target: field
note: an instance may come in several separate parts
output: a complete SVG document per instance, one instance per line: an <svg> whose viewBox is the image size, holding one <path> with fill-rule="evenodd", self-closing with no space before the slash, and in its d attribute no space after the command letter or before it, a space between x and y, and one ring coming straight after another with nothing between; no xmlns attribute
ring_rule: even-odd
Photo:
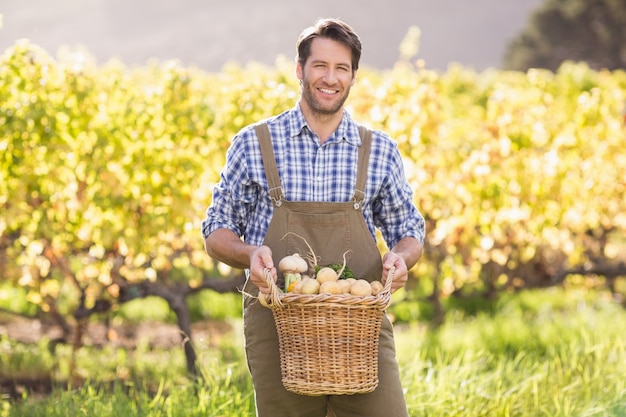
<svg viewBox="0 0 626 417"><path fill-rule="evenodd" d="M459 311L450 315L448 321L436 331L423 323L397 325L397 351L411 416L626 416L626 311L606 292L591 292L580 288L527 291L514 296L505 296L493 306L490 313L464 315ZM43 396L24 391L14 400L3 398L0 408L0 417L131 416L254 416L253 396L241 345L240 321L234 320L218 343L204 343L198 347L203 379L191 382L186 375L182 348L154 348L145 340L132 351L110 345L97 348L83 348L73 357L69 346L53 346L44 340L34 345L15 342L5 337L0 341L0 360L3 375L40 377L51 382L52 394ZM68 380L71 366L80 379Z"/></svg>

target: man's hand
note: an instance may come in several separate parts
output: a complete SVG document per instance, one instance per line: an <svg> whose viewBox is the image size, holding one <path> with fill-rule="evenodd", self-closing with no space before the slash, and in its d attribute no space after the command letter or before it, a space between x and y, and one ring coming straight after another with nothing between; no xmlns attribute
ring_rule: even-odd
<svg viewBox="0 0 626 417"><path fill-rule="evenodd" d="M415 238L409 237L405 237L398 242L383 258L383 273L385 281L392 266L395 267L391 289L392 293L403 287L406 283L408 278L408 270L414 266L422 255L423 247Z"/></svg>
<svg viewBox="0 0 626 417"><path fill-rule="evenodd" d="M273 263L271 248L265 246L260 246L251 253L250 258L250 280L258 287L260 292L267 294L269 293L269 287L268 287L265 275L265 270L268 269L274 282L277 280L277 273Z"/></svg>
<svg viewBox="0 0 626 417"><path fill-rule="evenodd" d="M210 234L205 240L205 245L207 253L213 258L233 267L241 269L249 268L251 281L264 293L269 293L269 289L265 276L265 269L268 269L274 281L277 279L277 273L273 263L271 249L266 246L262 246L258 247L244 243L234 232L228 229L217 229Z"/></svg>
<svg viewBox="0 0 626 417"><path fill-rule="evenodd" d="M387 252L383 258L383 273L384 279L383 284L388 279L390 270L393 266L395 269L393 276L393 281L391 285L391 293L393 293L404 286L408 278L408 271L407 266L403 258L396 254L392 252Z"/></svg>

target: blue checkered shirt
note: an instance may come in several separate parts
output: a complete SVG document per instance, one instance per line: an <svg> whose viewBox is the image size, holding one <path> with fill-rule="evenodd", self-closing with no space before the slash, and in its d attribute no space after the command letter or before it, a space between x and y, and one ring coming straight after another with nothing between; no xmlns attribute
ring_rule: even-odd
<svg viewBox="0 0 626 417"><path fill-rule="evenodd" d="M278 170L285 199L290 201L344 202L352 200L355 188L358 154L358 148L361 143L358 126L345 111L340 125L330 138L320 145L317 136L308 127L299 105L266 121L270 131ZM230 229L250 244L258 246L262 244L272 216L274 208L270 198L258 139L252 125L244 128L235 136L227 153L227 161L213 192L213 197L202 224L202 232L204 239L213 231L220 228ZM425 224L422 216L413 204L412 191L405 177L402 160L396 143L380 131L373 131L363 215L374 240L376 227L380 230L383 238L390 249L401 239L410 236L424 242Z"/></svg>

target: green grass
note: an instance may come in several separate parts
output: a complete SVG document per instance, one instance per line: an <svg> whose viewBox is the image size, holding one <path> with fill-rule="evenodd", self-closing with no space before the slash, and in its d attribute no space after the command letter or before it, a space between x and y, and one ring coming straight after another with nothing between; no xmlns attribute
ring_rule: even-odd
<svg viewBox="0 0 626 417"><path fill-rule="evenodd" d="M588 293L573 291L545 290L524 293L516 298L503 300L494 316L485 314L474 317L457 317L449 321L435 333L415 324L398 333L397 342L411 416L626 416L626 311L603 295L591 301Z"/></svg>
<svg viewBox="0 0 626 417"><path fill-rule="evenodd" d="M450 313L445 324L435 332L422 322L397 326L397 351L411 416L521 416L563 417L568 416L626 416L626 311L605 294L553 289L527 292L501 299L491 311L471 316L458 311ZM0 417L59 417L74 416L123 417L254 416L253 394L244 359L240 332L218 349L199 348L200 364L204 377L201 383L186 379L181 349L157 352L142 347L133 353L110 349L99 351L87 350L76 358L78 367L89 382L79 388L57 387L51 396L39 397L26 393L20 401L3 400L0 404ZM26 369L30 363L39 368L47 368L56 363L57 375L65 372L61 364L69 354L61 349L56 355L38 354L46 349L45 345L8 347L9 340L0 341L0 357L3 373L6 365L17 362L20 369Z"/></svg>
<svg viewBox="0 0 626 417"><path fill-rule="evenodd" d="M152 392L150 388L127 383L126 384L102 385L95 382L74 390L59 390L52 396L42 400L25 398L19 405L7 406L8 402L4 402L4 412L0 407L0 415L5 416L43 417L66 416L102 417L109 416L121 417L134 416L191 416L215 416L234 417L255 415L251 386L243 380L239 371L220 365L218 369L206 369L211 373L204 383L176 385L161 379L157 392Z"/></svg>

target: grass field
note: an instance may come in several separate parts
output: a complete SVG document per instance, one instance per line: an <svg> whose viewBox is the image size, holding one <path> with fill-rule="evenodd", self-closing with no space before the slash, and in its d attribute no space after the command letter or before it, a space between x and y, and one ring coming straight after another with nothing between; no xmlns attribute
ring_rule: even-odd
<svg viewBox="0 0 626 417"><path fill-rule="evenodd" d="M626 416L626 311L607 294L573 290L551 289L526 292L500 300L494 312L470 316L451 312L446 323L436 331L423 323L396 325L398 358L411 416L550 416ZM236 323L232 338L224 339L219 349L199 347L203 382L193 382L186 378L182 349L158 351L141 345L133 352L115 348L83 349L72 364L70 348L58 345L53 355L45 341L35 345L21 345L6 339L0 341L0 363L3 374L40 376L65 382L71 365L82 383L73 387L67 382L55 383L52 395L37 396L25 391L18 400L3 399L0 405L0 417L133 416L165 417L214 416L254 416L253 396L241 345L240 323Z"/></svg>

